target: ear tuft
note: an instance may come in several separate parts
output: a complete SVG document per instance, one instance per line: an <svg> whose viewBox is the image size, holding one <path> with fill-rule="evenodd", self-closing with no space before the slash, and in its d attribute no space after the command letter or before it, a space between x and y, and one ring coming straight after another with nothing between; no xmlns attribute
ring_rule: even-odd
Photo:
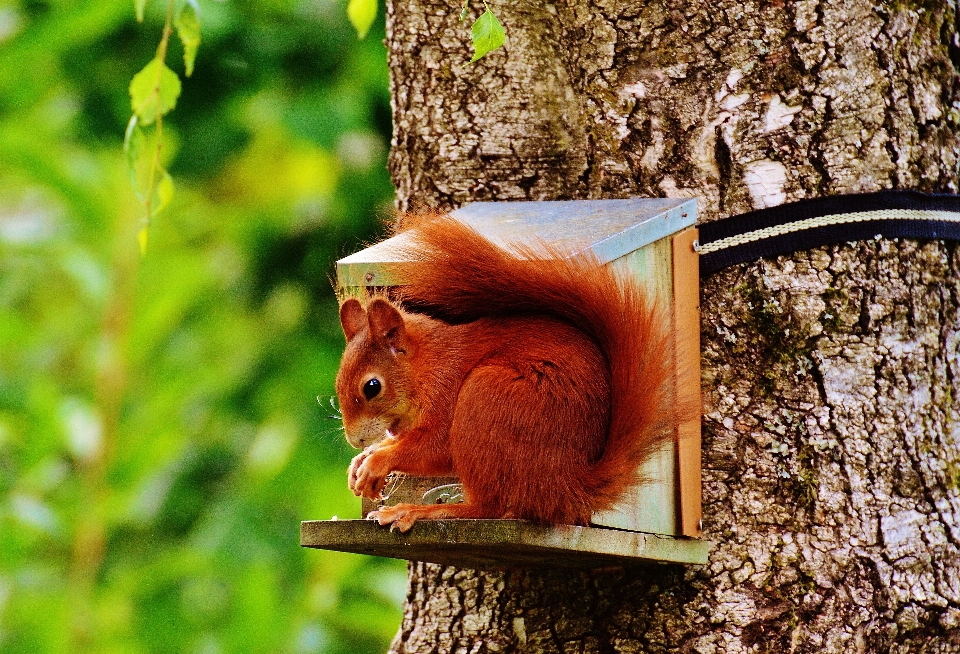
<svg viewBox="0 0 960 654"><path fill-rule="evenodd" d="M407 337L403 317L399 310L387 301L381 298L377 298L370 302L367 308L367 315L373 339L384 341L394 353L405 352Z"/></svg>
<svg viewBox="0 0 960 654"><path fill-rule="evenodd" d="M348 343L360 330L367 325L367 316L362 306L358 300L354 298L349 298L340 306L340 322Z"/></svg>

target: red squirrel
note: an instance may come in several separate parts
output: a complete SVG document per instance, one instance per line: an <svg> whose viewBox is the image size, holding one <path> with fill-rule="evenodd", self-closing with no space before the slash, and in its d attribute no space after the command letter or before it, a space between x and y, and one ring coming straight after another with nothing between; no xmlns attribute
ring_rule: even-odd
<svg viewBox="0 0 960 654"><path fill-rule="evenodd" d="M367 516L405 532L419 519L462 518L515 518L542 523L588 525L594 512L611 508L628 488L638 483L638 463L673 434L678 419L673 400L673 361L668 318L640 287L618 277L591 258L540 248L513 247L519 256L497 246L451 217L432 217L408 230L414 241L405 254L417 263L404 268L399 304L378 296L363 304L354 297L343 302L339 314L347 344L335 383L348 442L363 451L353 459L348 472L349 486L356 495L377 499L391 471L423 476L458 476L463 486L463 504L385 506Z"/></svg>

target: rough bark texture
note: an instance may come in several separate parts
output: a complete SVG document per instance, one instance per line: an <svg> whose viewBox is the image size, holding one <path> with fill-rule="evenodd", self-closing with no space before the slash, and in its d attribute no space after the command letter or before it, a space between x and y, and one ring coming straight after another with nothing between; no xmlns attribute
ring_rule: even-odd
<svg viewBox="0 0 960 654"><path fill-rule="evenodd" d="M418 564L411 566L411 587L394 652L500 651L561 652L960 652L960 247L937 242L881 240L831 246L728 269L703 281L704 535L716 545L705 567L649 566L629 571L484 573ZM387 8L396 137L390 161L401 209L416 204L451 208L473 200L697 195L702 221L806 197L894 188L957 192L960 108L957 12L952 2L748 1L680 2L578 1L493 4L508 32L507 49L469 67L469 34L456 20L459 2L412 0Z"/></svg>

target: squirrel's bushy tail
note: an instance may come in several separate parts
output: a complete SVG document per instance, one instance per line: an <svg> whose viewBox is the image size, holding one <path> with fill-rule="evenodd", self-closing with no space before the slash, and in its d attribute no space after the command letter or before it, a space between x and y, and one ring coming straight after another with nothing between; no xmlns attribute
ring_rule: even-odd
<svg viewBox="0 0 960 654"><path fill-rule="evenodd" d="M609 434L601 460L597 461L585 486L595 512L611 507L626 489L641 481L637 472L640 461L672 436L678 419L675 406L673 354L669 315L665 308L650 300L642 286L619 279L591 257L563 252L543 246L511 246L512 253L500 248L448 215L418 219L409 233L413 243L404 252L418 264L403 268L402 300L411 307L426 310L450 322L467 322L486 316L549 315L572 324L594 339L610 364L612 398Z"/></svg>

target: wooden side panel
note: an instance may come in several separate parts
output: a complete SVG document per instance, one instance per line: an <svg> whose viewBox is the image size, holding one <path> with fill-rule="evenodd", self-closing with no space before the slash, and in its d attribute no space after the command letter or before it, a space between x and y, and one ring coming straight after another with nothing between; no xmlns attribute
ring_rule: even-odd
<svg viewBox="0 0 960 654"><path fill-rule="evenodd" d="M696 405L697 411L686 421L681 423L678 428L677 453L681 533L685 536L699 538L701 534L702 500L701 473L700 360L699 258L693 246L699 232L693 227L673 236L673 284L676 358L677 364L677 391L680 402L686 405Z"/></svg>
<svg viewBox="0 0 960 654"><path fill-rule="evenodd" d="M593 515L593 523L603 526L642 532L674 536L679 535L676 452L675 443L666 443L642 465L641 474L648 482L630 491L614 509ZM634 251L610 264L618 274L633 278L643 283L651 294L657 297L669 307L673 302L673 273L671 239L666 238Z"/></svg>

